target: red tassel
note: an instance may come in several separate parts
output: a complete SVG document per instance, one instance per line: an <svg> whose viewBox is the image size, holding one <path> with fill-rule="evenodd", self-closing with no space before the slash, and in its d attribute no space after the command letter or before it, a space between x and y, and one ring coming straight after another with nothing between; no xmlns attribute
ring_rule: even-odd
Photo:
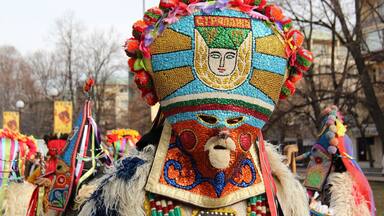
<svg viewBox="0 0 384 216"><path fill-rule="evenodd" d="M147 104L151 106L155 105L158 101L158 99L156 95L155 95L153 91L152 91L148 93L143 96L143 97L146 101Z"/></svg>
<svg viewBox="0 0 384 216"><path fill-rule="evenodd" d="M258 133L259 147L259 155L262 174L266 191L267 199L270 210L271 216L277 216L277 208L276 203L277 199L276 194L277 194L277 190L272 174L267 154L265 149L265 145L261 131L259 129Z"/></svg>
<svg viewBox="0 0 384 216"><path fill-rule="evenodd" d="M36 187L33 192L30 200L27 212L27 216L35 216L36 214L37 207L39 195L39 187Z"/></svg>

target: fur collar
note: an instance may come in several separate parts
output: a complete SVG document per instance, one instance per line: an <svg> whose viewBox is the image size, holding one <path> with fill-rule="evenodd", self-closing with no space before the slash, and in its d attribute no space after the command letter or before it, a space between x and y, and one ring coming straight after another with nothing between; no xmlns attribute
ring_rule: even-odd
<svg viewBox="0 0 384 216"><path fill-rule="evenodd" d="M101 179L96 182L98 186L83 207L79 215L82 216L115 215L135 215L140 216L145 214L143 203L146 193L144 189L154 156L155 150L155 146L148 146L142 152L134 151L126 158L119 161L116 168L111 170ZM283 157L279 154L274 146L266 143L266 149L278 190L278 198L282 207L285 216L309 215L308 200L305 190L300 183L286 166L282 162ZM141 163L132 161L135 158L145 161ZM77 200L87 200L83 197L78 197ZM134 174L131 170L135 170Z"/></svg>

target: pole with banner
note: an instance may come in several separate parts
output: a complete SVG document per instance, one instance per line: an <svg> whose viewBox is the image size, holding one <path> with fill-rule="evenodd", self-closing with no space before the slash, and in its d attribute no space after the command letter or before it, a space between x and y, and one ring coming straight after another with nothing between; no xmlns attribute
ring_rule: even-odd
<svg viewBox="0 0 384 216"><path fill-rule="evenodd" d="M20 118L19 112L15 112L8 111L4 112L3 113L3 128L13 132L19 132Z"/></svg>
<svg viewBox="0 0 384 216"><path fill-rule="evenodd" d="M72 129L72 115L73 109L72 102L70 101L55 101L54 104L54 133L57 134L67 134L71 133Z"/></svg>

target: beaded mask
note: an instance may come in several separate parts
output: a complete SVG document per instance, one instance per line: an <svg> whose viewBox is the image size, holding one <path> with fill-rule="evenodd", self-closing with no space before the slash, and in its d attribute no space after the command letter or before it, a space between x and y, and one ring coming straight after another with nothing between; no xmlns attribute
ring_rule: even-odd
<svg viewBox="0 0 384 216"><path fill-rule="evenodd" d="M277 101L294 93L294 85L309 67L312 60L311 53L301 48L303 37L299 31L292 29L290 20L281 13L281 9L274 5L266 5L266 1L230 1L226 0L210 1L166 1L162 0L159 8L153 8L147 11L143 20L134 25L134 37L128 40L125 47L128 56L132 57L129 61L130 69L135 72L135 80L144 97L150 105L160 101L160 109L166 119L165 126L146 189L151 192L178 199L203 207L212 208L228 205L264 192L263 181L254 144L261 135L260 131L272 113Z"/></svg>

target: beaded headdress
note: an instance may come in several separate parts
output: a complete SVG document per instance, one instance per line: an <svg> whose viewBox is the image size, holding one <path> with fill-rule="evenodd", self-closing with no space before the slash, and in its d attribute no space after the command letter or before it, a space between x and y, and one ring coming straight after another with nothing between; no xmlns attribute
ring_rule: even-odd
<svg viewBox="0 0 384 216"><path fill-rule="evenodd" d="M149 105L153 105L160 100L161 110L175 122L180 118L184 118L178 114L187 111L179 108L188 104L188 111L197 105L212 108L212 104L217 105L215 109L227 104L237 104L237 109L249 115L254 126L261 128L268 119L279 99L283 99L295 93L295 85L301 78L304 72L309 69L312 59L311 53L302 48L303 36L301 32L293 28L290 19L284 15L278 6L271 4L267 4L265 0L241 0L195 1L163 0L158 7L149 9L145 14L144 19L136 22L133 27L133 37L126 41L125 50L130 59L128 61L131 71L135 73L135 81L143 96ZM220 67L220 55L226 55L222 59L227 61L227 68ZM237 51L232 53L219 53L226 50Z"/></svg>

